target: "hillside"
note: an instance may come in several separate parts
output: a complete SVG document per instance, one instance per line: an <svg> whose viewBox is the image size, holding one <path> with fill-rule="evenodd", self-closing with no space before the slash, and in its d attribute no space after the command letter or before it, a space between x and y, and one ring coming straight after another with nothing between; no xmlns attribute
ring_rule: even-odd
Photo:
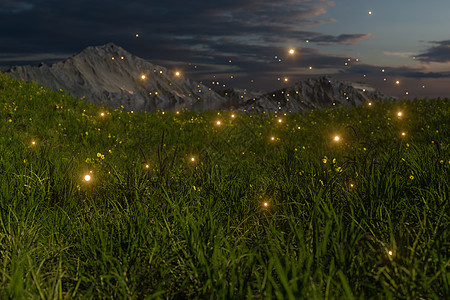
<svg viewBox="0 0 450 300"><path fill-rule="evenodd" d="M313 299L390 298L445 299L448 294L449 246L449 134L450 111L448 99L366 103L360 106L342 106L280 116L264 113L164 111L135 113L98 106L0 73L0 289L0 299L107 299L137 299L156 298L179 299L244 299L248 298Z"/></svg>

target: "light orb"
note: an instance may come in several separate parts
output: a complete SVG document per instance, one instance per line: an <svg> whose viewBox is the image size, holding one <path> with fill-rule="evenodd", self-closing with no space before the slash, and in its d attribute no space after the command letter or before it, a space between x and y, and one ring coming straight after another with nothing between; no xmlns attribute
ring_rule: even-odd
<svg viewBox="0 0 450 300"><path fill-rule="evenodd" d="M91 176L88 174L84 176L84 181L88 182L91 181Z"/></svg>
<svg viewBox="0 0 450 300"><path fill-rule="evenodd" d="M335 136L334 139L334 141L338 142L340 139L340 137L339 136Z"/></svg>

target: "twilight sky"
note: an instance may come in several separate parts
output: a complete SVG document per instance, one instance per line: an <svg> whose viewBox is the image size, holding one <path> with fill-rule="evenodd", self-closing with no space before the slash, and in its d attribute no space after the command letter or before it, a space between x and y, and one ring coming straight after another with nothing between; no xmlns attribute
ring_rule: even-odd
<svg viewBox="0 0 450 300"><path fill-rule="evenodd" d="M338 0L334 1L322 0L198 0L194 1L174 0L0 0L0 66L53 62L66 58L87 47L113 42L130 52L157 64L182 71L188 77L213 87L212 81L226 86L271 91L308 77L329 75L337 79L368 83L390 95L400 97L425 97L450 96L450 0ZM289 54L289 49L295 49L295 54Z"/></svg>

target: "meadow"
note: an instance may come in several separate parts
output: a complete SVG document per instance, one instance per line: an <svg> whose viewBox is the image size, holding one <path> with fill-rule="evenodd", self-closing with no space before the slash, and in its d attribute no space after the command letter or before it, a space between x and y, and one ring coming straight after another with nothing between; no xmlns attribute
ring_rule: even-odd
<svg viewBox="0 0 450 300"><path fill-rule="evenodd" d="M449 138L450 112L448 99L425 99L375 102L356 107L335 107L295 114L247 114L228 111L195 113L186 111L141 113L107 109L38 86L13 79L0 72L0 298L57 299L183 299L187 298L232 299L444 299L450 296L449 171Z"/></svg>

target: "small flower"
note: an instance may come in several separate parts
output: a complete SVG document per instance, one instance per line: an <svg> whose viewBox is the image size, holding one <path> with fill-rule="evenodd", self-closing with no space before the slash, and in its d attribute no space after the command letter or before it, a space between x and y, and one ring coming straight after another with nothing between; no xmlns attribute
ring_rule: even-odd
<svg viewBox="0 0 450 300"><path fill-rule="evenodd" d="M409 180L411 180L415 179L414 178L413 174L412 176L411 174L409 178L411 179Z"/></svg>
<svg viewBox="0 0 450 300"><path fill-rule="evenodd" d="M101 157L102 156L101 153L97 153L97 157Z"/></svg>

